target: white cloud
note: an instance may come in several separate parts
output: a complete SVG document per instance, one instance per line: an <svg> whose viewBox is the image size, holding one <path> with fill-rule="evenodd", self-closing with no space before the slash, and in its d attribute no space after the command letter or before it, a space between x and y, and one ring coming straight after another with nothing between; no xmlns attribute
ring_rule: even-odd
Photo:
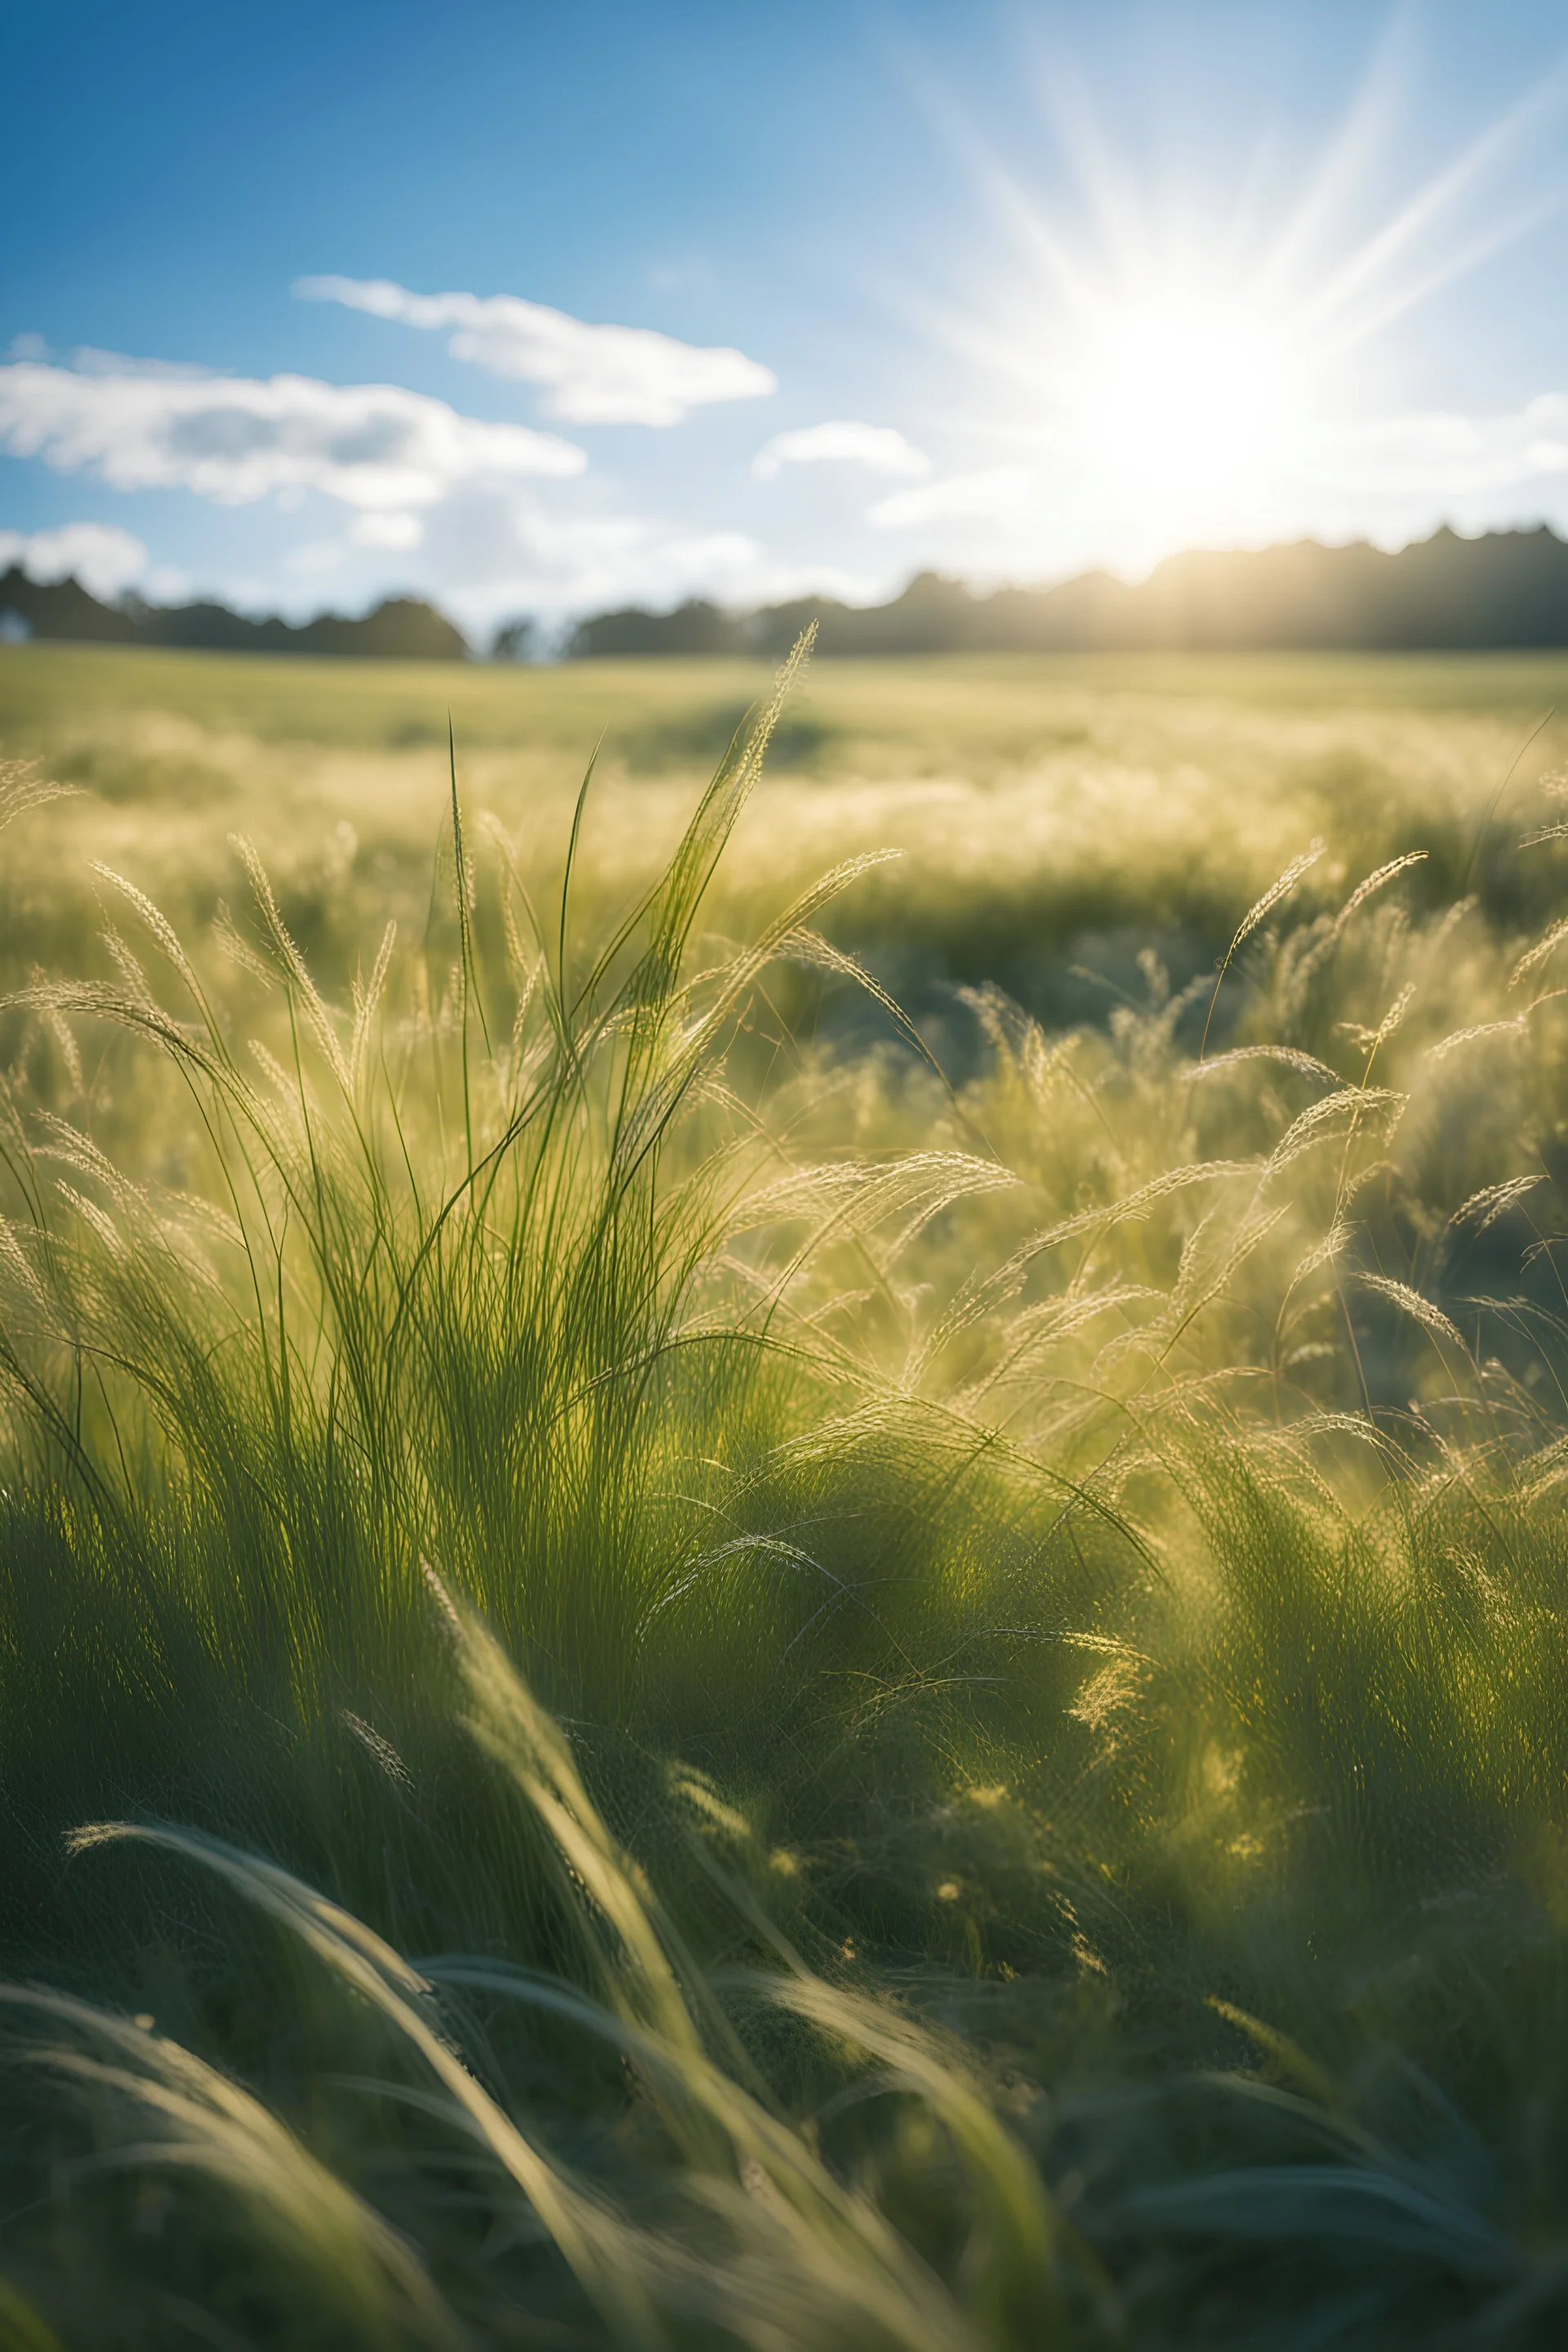
<svg viewBox="0 0 1568 2352"><path fill-rule="evenodd" d="M669 518L608 511L562 516L533 498L507 500L458 499L431 518L426 555L447 601L467 614L523 609L564 613L633 604L668 604L698 593L720 601L746 600L769 572L768 558L755 541L738 531L693 529Z"/></svg>
<svg viewBox="0 0 1568 2352"><path fill-rule="evenodd" d="M756 540L737 530L707 529L677 514L616 509L608 485L592 478L566 513L551 495L522 490L501 499L475 488L426 511L416 583L479 641L500 621L525 612L561 618L632 604L663 609L693 595L742 607L815 591L863 602L889 586L887 579L849 573L832 564L783 562ZM391 578L385 558L362 546L357 527L329 544L316 541L287 559L294 575L308 575L312 591L342 602L382 593ZM404 586L414 577L401 562L395 577Z"/></svg>
<svg viewBox="0 0 1568 2352"><path fill-rule="evenodd" d="M94 596L109 601L145 575L149 551L141 541L120 528L82 521L27 534L0 530L0 570L18 563L35 583L58 582L74 575Z"/></svg>
<svg viewBox="0 0 1568 2352"><path fill-rule="evenodd" d="M1482 419L1450 414L1413 414L1342 429L1320 461L1318 470L1337 488L1363 490L1381 496L1402 494L1456 499L1509 490L1524 483L1568 474L1568 394L1544 394L1517 411Z"/></svg>
<svg viewBox="0 0 1568 2352"><path fill-rule="evenodd" d="M424 541L425 527L418 516L405 512L362 512L350 531L352 539L359 546L405 551L418 548Z"/></svg>
<svg viewBox="0 0 1568 2352"><path fill-rule="evenodd" d="M500 375L546 386L548 412L569 422L675 425L696 406L766 395L777 389L770 370L733 348L691 346L653 331L582 321L555 310L507 294L485 298L460 291L423 297L389 281L327 276L300 279L293 290L303 299L337 302L374 316L426 330L456 329L448 347L453 355Z"/></svg>
<svg viewBox="0 0 1568 2352"><path fill-rule="evenodd" d="M1028 467L1001 467L952 476L945 480L891 494L868 509L867 520L878 529L897 529L945 520L1006 520L1037 488L1037 477Z"/></svg>
<svg viewBox="0 0 1568 2352"><path fill-rule="evenodd" d="M26 362L0 367L0 444L19 457L41 456L59 472L89 467L116 488L184 488L225 506L245 504L272 494L320 493L366 512L400 513L436 503L459 486L580 474L587 462L582 450L556 436L464 416L442 402L391 385L336 386L308 377L228 378L133 362L99 362L90 373Z"/></svg>
<svg viewBox="0 0 1568 2352"><path fill-rule="evenodd" d="M931 460L897 429L847 420L837 420L779 434L767 442L752 460L751 471L757 480L774 480L785 465L835 462L854 464L876 473L897 476L921 476L930 471Z"/></svg>
<svg viewBox="0 0 1568 2352"><path fill-rule="evenodd" d="M284 559L289 572L305 575L342 572L353 545L352 540L300 542L290 549Z"/></svg>

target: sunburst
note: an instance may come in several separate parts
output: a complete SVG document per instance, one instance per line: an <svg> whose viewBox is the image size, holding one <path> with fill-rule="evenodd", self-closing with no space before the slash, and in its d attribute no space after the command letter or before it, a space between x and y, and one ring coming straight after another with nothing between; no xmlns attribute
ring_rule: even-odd
<svg viewBox="0 0 1568 2352"><path fill-rule="evenodd" d="M1227 202L1190 184L1116 161L1079 84L1058 78L1048 136L1076 173L1076 191L1048 205L942 99L935 107L976 178L997 231L996 268L980 293L928 322L993 390L988 413L976 401L976 435L1035 457L1045 499L1059 520L1069 509L1109 558L1132 570L1181 544L1249 541L1273 534L1311 506L1310 488L1345 468L1372 415L1367 388L1386 366L1368 367L1368 349L1418 304L1483 262L1562 205L1561 173L1554 171L1510 203L1504 173L1521 164L1535 131L1562 114L1564 77L1552 75L1444 165L1378 211L1365 198L1369 180L1387 182L1395 74L1386 55L1373 68L1317 160L1268 201L1243 172Z"/></svg>

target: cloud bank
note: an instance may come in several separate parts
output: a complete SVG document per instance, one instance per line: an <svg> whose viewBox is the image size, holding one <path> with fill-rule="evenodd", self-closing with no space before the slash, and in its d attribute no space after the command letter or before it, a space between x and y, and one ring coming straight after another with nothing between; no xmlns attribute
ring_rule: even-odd
<svg viewBox="0 0 1568 2352"><path fill-rule="evenodd" d="M733 348L691 346L653 331L584 322L559 310L510 295L480 297L464 291L420 296L389 281L324 276L298 280L293 291L305 299L331 301L376 317L428 331L454 328L448 349L454 356L502 376L546 386L548 413L576 424L637 423L656 427L678 425L697 406L768 395L778 388L773 372Z"/></svg>
<svg viewBox="0 0 1568 2352"><path fill-rule="evenodd" d="M621 513L565 517L544 510L536 501L521 499L504 507L445 512L430 532L430 558L448 577L447 600L466 614L534 611L564 614L634 601L664 604L698 593L750 600L772 570L762 548L743 532L692 530L668 518Z"/></svg>
<svg viewBox="0 0 1568 2352"><path fill-rule="evenodd" d="M584 452L570 442L516 425L489 423L463 415L442 402L390 384L339 386L295 374L260 380L207 375L158 363L109 361L79 370L26 362L0 367L0 445L16 456L43 457L58 472L89 469L118 490L183 488L224 506L314 491L371 515L432 506L459 487L579 474L587 464Z"/></svg>
<svg viewBox="0 0 1568 2352"><path fill-rule="evenodd" d="M624 509L613 481L587 474L584 452L558 436L467 417L442 402L389 384L337 386L297 374L258 380L210 374L196 367L81 352L70 366L33 359L0 363L0 448L68 473L91 474L116 491L177 490L231 509L269 501L289 511L310 498L336 502L339 520L310 515L273 590L248 580L240 597L366 596L395 576L434 596L477 632L522 608L563 614L636 598L661 603L701 592L743 603L799 591L819 575L777 562L757 541L735 528L705 528L682 515ZM63 530L0 533L0 563L21 560L37 578L78 575L100 595L159 585L140 540L108 524L76 524Z"/></svg>
<svg viewBox="0 0 1568 2352"><path fill-rule="evenodd" d="M931 460L895 428L838 419L810 427L783 432L767 442L752 460L751 470L756 480L774 480L785 466L830 462L853 464L876 473L896 476L921 476L930 471Z"/></svg>

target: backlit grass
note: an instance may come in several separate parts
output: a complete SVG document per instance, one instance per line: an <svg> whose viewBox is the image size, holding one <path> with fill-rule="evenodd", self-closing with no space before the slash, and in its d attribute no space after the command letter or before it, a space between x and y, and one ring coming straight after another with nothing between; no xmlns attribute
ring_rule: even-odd
<svg viewBox="0 0 1568 2352"><path fill-rule="evenodd" d="M693 792L690 761L620 758L574 803L542 720L532 795L464 748L447 803L363 740L349 770L248 707L227 801L156 796L162 750L121 799L86 773L91 693L77 703L76 802L11 785L0 1338L7 1427L0 1528L0 1825L7 1877L0 2329L18 2344L1363 2345L1555 2341L1568 2273L1568 1696L1563 1050L1550 728L1508 777L1543 677L1413 713L1383 670L1323 665L1318 695L1245 679L1040 677L979 664L914 684L896 736L890 674L817 675L804 716L854 710L876 757L759 782L769 710ZM1007 696L1084 726L1078 751L999 751ZM195 665L183 717L208 746L244 664ZM646 729L691 718L692 680L636 703L625 677L604 690ZM948 696L954 774L895 772ZM1108 953L1072 1019L1066 988L1092 936ZM597 668L553 686L563 732ZM873 819L908 859L871 865Z"/></svg>

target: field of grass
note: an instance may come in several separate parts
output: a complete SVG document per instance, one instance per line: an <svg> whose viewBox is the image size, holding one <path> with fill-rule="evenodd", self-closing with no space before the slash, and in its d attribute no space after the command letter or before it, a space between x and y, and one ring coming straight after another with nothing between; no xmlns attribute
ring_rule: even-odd
<svg viewBox="0 0 1568 2352"><path fill-rule="evenodd" d="M0 750L11 755L0 845L0 2346L941 2347L1553 2346L1568 2312L1568 835L1556 660L826 664L794 685L763 765L772 679L731 665L443 670L0 648Z"/></svg>

